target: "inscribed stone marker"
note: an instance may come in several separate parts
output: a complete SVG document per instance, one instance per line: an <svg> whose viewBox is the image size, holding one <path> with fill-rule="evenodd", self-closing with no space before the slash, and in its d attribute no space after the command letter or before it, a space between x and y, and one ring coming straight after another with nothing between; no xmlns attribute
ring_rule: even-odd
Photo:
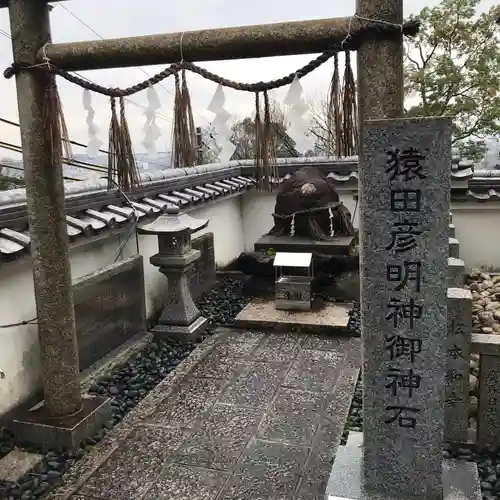
<svg viewBox="0 0 500 500"><path fill-rule="evenodd" d="M465 264L463 260L451 257L448 257L448 288L462 288L464 285L465 268Z"/></svg>
<svg viewBox="0 0 500 500"><path fill-rule="evenodd" d="M500 441L500 388L499 384L500 376L500 357L486 354L481 354L480 361L480 386L478 420L478 442L485 444L492 444L497 445Z"/></svg>
<svg viewBox="0 0 500 500"><path fill-rule="evenodd" d="M450 204L451 119L445 118L368 120L364 127L363 165L360 171L361 303L363 348L364 420L364 483L367 490L382 491L387 495L435 499L442 498L442 464L441 445L443 438L444 411L442 397L445 368L445 340L447 332L448 217Z"/></svg>
<svg viewBox="0 0 500 500"><path fill-rule="evenodd" d="M480 355L480 372L478 424L477 433L477 441L482 444L498 444L500 441L500 388L498 382L500 378L500 337L497 335L483 334L471 334L471 351Z"/></svg>
<svg viewBox="0 0 500 500"><path fill-rule="evenodd" d="M470 291L462 288L448 288L448 327L445 384L445 423L444 436L446 441L461 443L467 441L468 437L469 362L470 352L470 339L472 323L472 296Z"/></svg>

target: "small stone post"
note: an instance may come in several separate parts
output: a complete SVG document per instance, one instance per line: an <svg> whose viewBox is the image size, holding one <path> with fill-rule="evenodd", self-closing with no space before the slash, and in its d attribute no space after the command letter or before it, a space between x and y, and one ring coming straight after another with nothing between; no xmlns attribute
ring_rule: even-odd
<svg viewBox="0 0 500 500"><path fill-rule="evenodd" d="M446 365L444 401L445 407L444 439L448 442L465 443L468 439L469 370L469 364L472 322L472 295L470 290L463 288L464 284L465 264L459 257L459 242L454 236L454 227L451 222L452 217L450 212L449 237L448 280L447 303L448 328L446 343Z"/></svg>
<svg viewBox="0 0 500 500"><path fill-rule="evenodd" d="M472 296L470 290L462 288L448 288L447 294L448 306L448 322L445 385L445 416L444 437L447 442L464 443L468 441L468 413L469 391L469 364L472 321Z"/></svg>
<svg viewBox="0 0 500 500"><path fill-rule="evenodd" d="M496 335L482 334L472 334L471 351L480 355L479 394L478 422L477 427L477 442L482 444L497 445L500 441L500 387L499 383L500 377L500 336Z"/></svg>
<svg viewBox="0 0 500 500"><path fill-rule="evenodd" d="M207 319L203 317L194 302L189 287L189 274L196 261L200 258L201 252L191 247L191 234L208 226L208 219L200 220L195 219L186 214L179 215L179 208L175 206L167 209L166 215L162 215L151 223L139 228L139 234L158 235L159 252L151 257L150 261L152 265L159 267L160 272L168 278L168 294L166 304L158 324L153 330L157 338L174 337L187 341L191 341L199 337L207 325Z"/></svg>
<svg viewBox="0 0 500 500"><path fill-rule="evenodd" d="M68 252L68 237L65 216L63 175L61 163L53 164L46 139L43 113L46 88L53 83L54 76L44 71L20 71L16 76L16 81L30 233L36 306L41 354L45 409L51 417L61 417L78 412L82 406L79 379L79 365L74 314L70 262ZM29 65L37 64L36 56L40 48L51 41L48 4L46 0L10 0L9 7L14 63Z"/></svg>
<svg viewBox="0 0 500 500"><path fill-rule="evenodd" d="M464 286L465 278L465 264L463 260L457 258L449 257L448 260L448 288L461 288Z"/></svg>
<svg viewBox="0 0 500 500"><path fill-rule="evenodd" d="M449 237L449 256L453 258L459 258L459 243L458 239Z"/></svg>

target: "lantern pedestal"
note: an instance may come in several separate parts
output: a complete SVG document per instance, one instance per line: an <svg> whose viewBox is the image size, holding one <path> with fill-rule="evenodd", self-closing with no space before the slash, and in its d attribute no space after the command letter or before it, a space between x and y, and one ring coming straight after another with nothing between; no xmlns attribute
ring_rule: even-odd
<svg viewBox="0 0 500 500"><path fill-rule="evenodd" d="M178 257L173 257L157 254L151 257L150 261L152 265L159 267L160 272L168 278L168 295L164 309L157 324L152 331L157 338L168 337L174 337L188 341L195 340L200 337L207 326L208 320L203 317L192 299L188 281L188 275L194 265L201 255L200 251L192 249Z"/></svg>
<svg viewBox="0 0 500 500"><path fill-rule="evenodd" d="M187 326L159 324L151 330L154 334L155 338L159 340L167 338L176 338L188 342L198 340L207 328L208 324L208 320L204 317L200 315L194 322Z"/></svg>
<svg viewBox="0 0 500 500"><path fill-rule="evenodd" d="M209 219L197 220L185 214L179 215L178 207L167 208L167 214L161 216L152 223L139 229L140 234L153 234L158 236L159 252L150 258L151 264L159 268L160 272L166 276L168 281L168 293L163 311L158 322L152 331L157 339L174 338L187 342L195 341L202 335L208 324L207 319L203 317L194 302L189 287L188 276L195 262L201 257L201 251L191 248L191 234L207 226Z"/></svg>

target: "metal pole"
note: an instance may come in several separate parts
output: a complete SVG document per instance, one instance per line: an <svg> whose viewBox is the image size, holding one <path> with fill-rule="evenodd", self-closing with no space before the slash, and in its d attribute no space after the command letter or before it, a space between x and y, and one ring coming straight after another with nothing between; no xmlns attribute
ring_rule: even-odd
<svg viewBox="0 0 500 500"><path fill-rule="evenodd" d="M45 407L50 416L59 417L78 412L82 405L79 381L79 365L75 326L71 274L68 250L68 238L64 205L64 188L61 163L55 165L51 163L49 145L45 137L43 112L45 93L52 76L43 71L21 71L16 76L16 81L29 222L30 226L31 250L42 367ZM11 0L9 6L14 62L27 65L36 64L36 55L41 46L50 41L50 28L48 4L46 0Z"/></svg>
<svg viewBox="0 0 500 500"><path fill-rule="evenodd" d="M45 49L46 55L57 68L75 71L176 63L181 59L181 38L182 40L182 52L184 60L194 62L235 59L255 58L323 52L335 44L340 44L348 35L352 17L326 19L213 29L115 39L65 43L48 45ZM351 34L354 38L362 28L361 23L353 22L351 28ZM42 61L43 54L39 51L39 60ZM345 48L350 46L347 40Z"/></svg>

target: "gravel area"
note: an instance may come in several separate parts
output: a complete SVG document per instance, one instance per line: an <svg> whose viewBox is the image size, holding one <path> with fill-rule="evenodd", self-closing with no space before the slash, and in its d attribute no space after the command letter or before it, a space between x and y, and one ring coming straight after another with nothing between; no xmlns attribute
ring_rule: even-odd
<svg viewBox="0 0 500 500"><path fill-rule="evenodd" d="M0 482L0 498L8 500L14 499L29 500L37 499L51 489L62 484L62 476L72 464L80 459L88 452L106 435L107 431L119 422L166 376L180 364L183 359L187 357L197 344L181 344L175 341L164 341L150 343L139 353L135 355L124 364L113 369L111 373L103 377L88 390L90 394L108 395L114 398L113 405L113 419L96 435L86 440L75 454L53 450L44 454L44 460L38 467L20 479L17 484ZM232 324L236 316L248 301L242 292L243 281L231 278L226 278L210 291L199 298L196 302L202 313L209 321L207 332L200 342L213 333L218 326ZM0 428L0 457L10 452L15 443L12 435L4 429ZM36 449L18 446L27 451L37 452Z"/></svg>
<svg viewBox="0 0 500 500"><path fill-rule="evenodd" d="M467 286L471 291L473 300L472 319L473 330L479 332L487 334L500 334L500 275L496 276L476 270L472 270L467 279Z"/></svg>

